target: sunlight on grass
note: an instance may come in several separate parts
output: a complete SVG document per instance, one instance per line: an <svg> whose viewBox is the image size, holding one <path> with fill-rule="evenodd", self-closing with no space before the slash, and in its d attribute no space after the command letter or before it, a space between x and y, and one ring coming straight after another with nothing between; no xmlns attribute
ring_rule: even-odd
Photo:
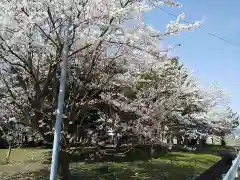
<svg viewBox="0 0 240 180"><path fill-rule="evenodd" d="M18 148L20 149L13 149L11 153L10 158L8 162L9 163L11 164L16 163L36 162L41 162L45 160L46 160L46 154L47 150L43 149L22 149ZM6 163L6 159L5 158L8 151L7 149L0 149L0 164L2 164Z"/></svg>
<svg viewBox="0 0 240 180"><path fill-rule="evenodd" d="M207 154L198 154L182 152L173 152L166 155L151 161L118 162L90 163L89 164L81 162L72 163L71 166L72 180L84 179L85 180L92 180L96 179L101 180L108 180L112 179L121 180L158 180L187 180L194 179L198 175L214 164L220 157L215 155ZM30 177L36 178L37 176L42 177L38 179L44 179L48 178L49 174L48 168L49 164L42 166L41 163L47 159L46 157L48 150L38 149L13 149L10 159L10 165L4 165L5 161L5 156L8 150L0 150L0 172L2 171L7 173L11 165L11 171L15 171L19 174L7 176L11 179L10 177L17 177L19 180L21 175L23 180L24 180L24 177L30 179ZM32 170L24 172L29 166Z"/></svg>

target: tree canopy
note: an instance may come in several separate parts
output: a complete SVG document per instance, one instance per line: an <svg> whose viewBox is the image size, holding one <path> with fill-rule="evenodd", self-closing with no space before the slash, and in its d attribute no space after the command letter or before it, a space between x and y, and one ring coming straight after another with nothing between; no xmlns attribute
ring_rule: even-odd
<svg viewBox="0 0 240 180"><path fill-rule="evenodd" d="M68 71L62 128L62 148L69 148L76 144L98 146L113 142L117 145L124 140L134 144L142 138L155 143L162 143L163 132L171 133L178 127L182 129L187 127L199 130L215 129L214 124L221 122L220 131L228 127L228 133L238 125L238 116L229 109L220 113L215 112L215 107L220 105L225 96L220 89L208 90L201 88L180 62L178 58L169 58L168 53L173 47L162 49L162 41L169 36L178 34L182 31L197 28L201 23L183 24L184 14L180 14L178 18L168 24L165 31L161 32L144 23L142 18L143 13L158 7L165 6L180 8L180 4L171 1L149 0L45 0L38 1L28 0L3 0L0 6L0 51L1 73L1 119L6 120L13 117L29 125L40 133L48 142L53 140L55 116L57 112L57 95L59 88L60 73L66 24L69 18L71 19L71 30L68 61Z"/></svg>

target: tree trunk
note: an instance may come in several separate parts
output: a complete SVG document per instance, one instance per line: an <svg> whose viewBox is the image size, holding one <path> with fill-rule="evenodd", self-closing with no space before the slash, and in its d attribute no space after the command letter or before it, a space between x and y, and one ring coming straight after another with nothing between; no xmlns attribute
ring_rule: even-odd
<svg viewBox="0 0 240 180"><path fill-rule="evenodd" d="M6 161L8 162L9 161L12 149L12 147L11 143L9 143L9 147L8 152L6 156Z"/></svg>
<svg viewBox="0 0 240 180"><path fill-rule="evenodd" d="M154 145L152 144L150 148L150 160L152 161L154 154Z"/></svg>
<svg viewBox="0 0 240 180"><path fill-rule="evenodd" d="M58 167L59 169L58 170L59 180L69 180L70 178L70 154L68 152L64 151L60 151L59 158L59 167Z"/></svg>

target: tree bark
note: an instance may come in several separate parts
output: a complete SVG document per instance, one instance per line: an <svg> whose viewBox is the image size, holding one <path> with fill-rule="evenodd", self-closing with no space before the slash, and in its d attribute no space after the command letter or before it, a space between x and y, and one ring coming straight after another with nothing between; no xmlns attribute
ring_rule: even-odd
<svg viewBox="0 0 240 180"><path fill-rule="evenodd" d="M59 154L59 168L58 170L59 180L70 180L70 154L67 152L63 150L61 150Z"/></svg>
<svg viewBox="0 0 240 180"><path fill-rule="evenodd" d="M150 160L152 161L154 154L154 145L152 144L150 148Z"/></svg>
<svg viewBox="0 0 240 180"><path fill-rule="evenodd" d="M8 162L9 161L12 149L12 145L10 141L9 146L8 152L6 156L6 161Z"/></svg>

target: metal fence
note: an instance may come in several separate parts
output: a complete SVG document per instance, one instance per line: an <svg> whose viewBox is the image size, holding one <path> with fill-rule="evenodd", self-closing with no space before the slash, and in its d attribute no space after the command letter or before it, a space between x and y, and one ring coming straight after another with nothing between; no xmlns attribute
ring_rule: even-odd
<svg viewBox="0 0 240 180"><path fill-rule="evenodd" d="M231 167L227 173L228 174L223 175L223 176L222 180L235 180L238 176L238 171L240 164L240 153L238 153L238 156L234 159Z"/></svg>

